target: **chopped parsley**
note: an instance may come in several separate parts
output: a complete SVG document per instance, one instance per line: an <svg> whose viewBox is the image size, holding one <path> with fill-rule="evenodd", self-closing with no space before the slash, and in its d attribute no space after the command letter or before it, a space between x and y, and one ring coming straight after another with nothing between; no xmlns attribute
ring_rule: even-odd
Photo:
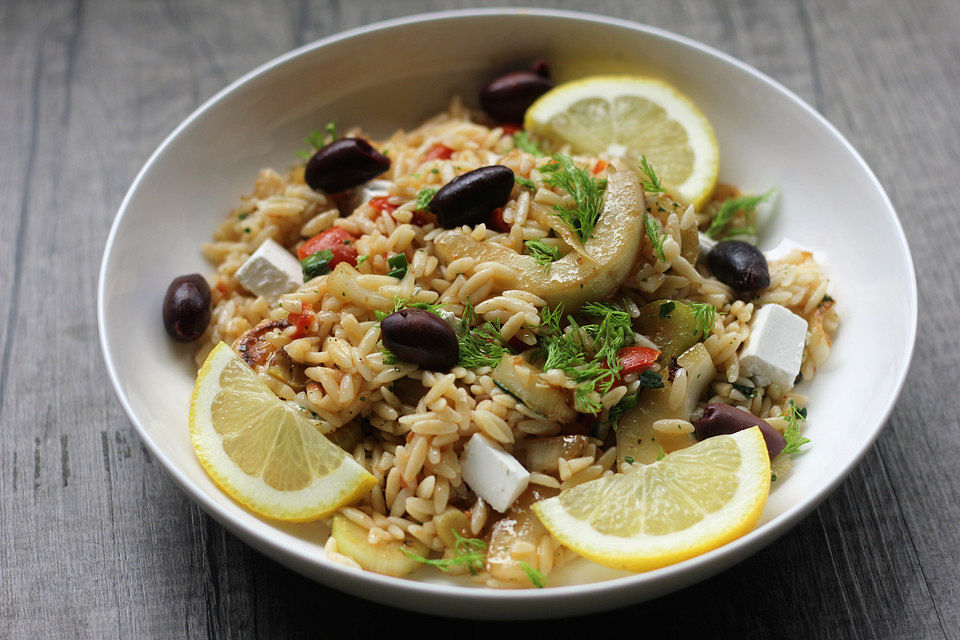
<svg viewBox="0 0 960 640"><path fill-rule="evenodd" d="M663 447L658 442L658 452L657 461L661 460L665 457L666 453Z"/></svg>
<svg viewBox="0 0 960 640"><path fill-rule="evenodd" d="M618 378L621 367L617 353L625 346L632 343L634 338L631 319L628 313L611 303L593 302L584 305L581 311L582 316L598 318L600 322L579 324L573 316L565 316L571 331L565 332L560 326L563 315L562 306L555 309L544 308L541 313L541 322L538 329L541 349L545 356L544 370L559 369L578 384L574 390L574 406L580 413L598 414L603 408L598 398L608 392Z"/></svg>
<svg viewBox="0 0 960 640"><path fill-rule="evenodd" d="M762 194L758 195L747 195L728 198L720 204L710 224L705 233L712 238L724 238L741 235L756 235L756 226L752 221L752 215L759 204L769 198L774 192L773 188ZM745 226L726 229L726 233L721 234L729 224L736 213L741 211L745 214Z"/></svg>
<svg viewBox="0 0 960 640"><path fill-rule="evenodd" d="M331 249L324 249L320 251L312 254L300 261L303 273L304 279L309 280L318 276L326 274L330 272L330 263L333 259L333 253Z"/></svg>
<svg viewBox="0 0 960 640"><path fill-rule="evenodd" d="M412 552L404 548L400 548L407 556L418 562L436 567L442 571L447 571L454 567L466 567L473 576L483 569L486 561L486 543L482 540L475 538L466 538L460 535L456 530L452 530L456 540L454 547L455 554L452 558L429 559Z"/></svg>
<svg viewBox="0 0 960 640"><path fill-rule="evenodd" d="M606 180L594 178L589 170L575 165L571 157L561 154L554 154L552 162L539 169L544 175L544 181L551 186L562 189L567 192L574 201L573 206L568 207L558 204L553 207L555 214L572 229L582 243L592 237L594 229L602 211L604 192L606 188Z"/></svg>
<svg viewBox="0 0 960 640"><path fill-rule="evenodd" d="M307 136L306 141L310 148L306 150L302 150L296 153L300 158L306 161L310 159L315 152L333 141L337 138L336 130L337 124L337 120L333 120L326 125L322 131L318 130L312 130Z"/></svg>
<svg viewBox="0 0 960 640"><path fill-rule="evenodd" d="M358 257L356 261L356 267L358 267L370 258L370 256L368 255L363 255Z"/></svg>
<svg viewBox="0 0 960 640"><path fill-rule="evenodd" d="M624 462L625 462L632 465L635 464L635 459L631 456L625 456L624 458Z"/></svg>
<svg viewBox="0 0 960 640"><path fill-rule="evenodd" d="M387 263L392 269L387 275L401 280L407 273L408 261L406 255L403 253L399 253L387 259Z"/></svg>
<svg viewBox="0 0 960 640"><path fill-rule="evenodd" d="M427 210L433 198L437 192L439 188L429 187L425 187L419 191L416 200L416 205L418 210Z"/></svg>
<svg viewBox="0 0 960 640"><path fill-rule="evenodd" d="M519 131L513 134L513 141L516 148L520 150L538 157L542 157L546 155L530 138L528 133L524 131Z"/></svg>
<svg viewBox="0 0 960 640"><path fill-rule="evenodd" d="M648 194L665 194L666 192L660 180L647 160L645 156L641 156L640 164L641 176L641 182L645 192Z"/></svg>
<svg viewBox="0 0 960 640"><path fill-rule="evenodd" d="M649 389L663 388L664 386L661 373L650 370L645 370L639 374L638 379L642 388L651 388Z"/></svg>
<svg viewBox="0 0 960 640"><path fill-rule="evenodd" d="M537 588L544 588L546 585L546 577L542 572L525 562L520 561L519 564L532 584Z"/></svg>
<svg viewBox="0 0 960 640"><path fill-rule="evenodd" d="M663 245L665 238L659 224L653 216L646 212L644 214L644 225L646 234L650 241L657 259L661 262L666 262Z"/></svg>
<svg viewBox="0 0 960 640"><path fill-rule="evenodd" d="M544 243L542 239L528 240L524 242L526 253L535 259L537 263L543 267L545 271L549 272L552 262L559 260L561 256L559 248L554 245Z"/></svg>
<svg viewBox="0 0 960 640"><path fill-rule="evenodd" d="M799 408L794 400L790 399L788 405L780 417L784 418L788 425L783 434L786 441L786 446L782 452L783 454L791 455L799 452L802 446L811 441L800 434L800 426L806 420L807 412L806 408Z"/></svg>
<svg viewBox="0 0 960 640"><path fill-rule="evenodd" d="M238 220L243 220L250 216L250 212L243 212L239 214L238 215Z"/></svg>
<svg viewBox="0 0 960 640"><path fill-rule="evenodd" d="M522 187L535 191L536 189L535 185L533 181L529 179L517 176L515 176L515 182Z"/></svg>
<svg viewBox="0 0 960 640"><path fill-rule="evenodd" d="M687 303L691 309L696 325L697 329L702 337L706 337L709 333L717 316L717 309L712 305L708 303L699 303L691 302Z"/></svg>
<svg viewBox="0 0 960 640"><path fill-rule="evenodd" d="M619 426L619 420L628 412L637 406L639 399L639 393L634 393L624 397L614 406L608 412L608 421L615 432Z"/></svg>
<svg viewBox="0 0 960 640"><path fill-rule="evenodd" d="M671 318L671 314L676 307L676 303L673 301L668 301L661 304L659 308L658 314L661 319L667 319Z"/></svg>
<svg viewBox="0 0 960 640"><path fill-rule="evenodd" d="M748 399L752 399L758 395L758 391L755 387L751 387L746 385L736 383L732 383L732 387L738 391L742 394Z"/></svg>

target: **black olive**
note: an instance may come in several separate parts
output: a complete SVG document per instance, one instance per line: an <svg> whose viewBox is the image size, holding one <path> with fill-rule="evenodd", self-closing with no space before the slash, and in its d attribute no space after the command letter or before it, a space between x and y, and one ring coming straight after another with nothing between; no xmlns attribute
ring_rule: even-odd
<svg viewBox="0 0 960 640"><path fill-rule="evenodd" d="M457 338L451 326L437 315L423 309L407 308L394 312L382 320L380 324L384 346L401 360L418 365L421 369L443 372L448 371L456 365L459 359L459 346Z"/></svg>
<svg viewBox="0 0 960 640"><path fill-rule="evenodd" d="M165 330L172 339L179 342L191 342L202 336L210 323L211 315L211 292L207 281L198 273L175 278L170 284L164 297L162 311Z"/></svg>
<svg viewBox="0 0 960 640"><path fill-rule="evenodd" d="M445 228L452 228L462 225L474 225L486 221L494 210L505 205L509 198L515 182L513 170L501 165L493 165L480 168L456 177L436 192L429 205L429 210L437 215L439 224Z"/></svg>
<svg viewBox="0 0 960 640"><path fill-rule="evenodd" d="M304 181L314 190L329 193L337 193L364 183L386 172L390 167L390 159L377 151L366 140L359 138L343 138L333 142L318 150L305 165Z"/></svg>
<svg viewBox="0 0 960 640"><path fill-rule="evenodd" d="M737 240L719 242L707 255L707 264L717 279L738 291L751 291L766 288L771 283L766 258L754 245Z"/></svg>
<svg viewBox="0 0 960 640"><path fill-rule="evenodd" d="M724 434L732 434L755 426L759 427L765 441L770 459L772 459L785 448L786 443L783 435L764 420L747 411L728 405L717 403L711 403L705 408L703 416L695 422L695 434L698 440Z"/></svg>
<svg viewBox="0 0 960 640"><path fill-rule="evenodd" d="M539 97L554 87L555 83L549 77L549 67L545 61L537 60L530 70L512 72L496 78L485 85L480 94L480 100L483 110L494 119L502 122L515 123L522 122L526 111Z"/></svg>

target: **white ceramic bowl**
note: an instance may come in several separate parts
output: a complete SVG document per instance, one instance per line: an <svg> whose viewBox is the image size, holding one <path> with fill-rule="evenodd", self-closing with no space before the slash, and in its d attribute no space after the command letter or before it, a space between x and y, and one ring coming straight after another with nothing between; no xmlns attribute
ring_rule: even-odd
<svg viewBox="0 0 960 640"><path fill-rule="evenodd" d="M860 156L830 124L783 86L744 64L706 46L654 28L598 16L541 10L469 10L411 17L352 30L301 48L258 68L220 92L187 118L152 155L126 194L108 238L99 283L99 328L107 370L125 409L149 449L193 499L240 538L292 569L346 592L410 610L474 618L527 618L569 615L621 606L670 592L721 571L773 541L823 500L848 474L879 433L903 384L914 342L917 303L914 270L902 230L887 196ZM326 561L322 547L327 532L322 525L282 525L258 518L231 501L208 479L192 450L187 431L188 403L195 375L190 348L172 344L161 327L161 299L170 280L181 273L211 273L198 248L250 187L260 167L289 168L306 132L334 118L381 136L442 109L456 92L471 102L491 73L546 56L561 79L611 71L641 71L665 78L697 102L715 126L722 154L720 179L754 189L780 186L780 212L765 231L762 245L770 247L784 235L829 255L832 292L844 321L828 365L805 390L811 396L808 451L796 458L795 469L773 490L759 526L741 539L686 562L644 574L611 574L582 561L552 576L545 590L501 591L468 586L427 570L403 580L358 571Z"/></svg>

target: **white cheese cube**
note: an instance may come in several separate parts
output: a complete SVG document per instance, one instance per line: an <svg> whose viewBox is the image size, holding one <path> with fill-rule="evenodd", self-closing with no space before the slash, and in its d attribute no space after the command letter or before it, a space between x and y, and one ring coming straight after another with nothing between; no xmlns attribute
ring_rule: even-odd
<svg viewBox="0 0 960 640"><path fill-rule="evenodd" d="M699 232L700 254L704 256L712 250L716 245L719 242L702 232Z"/></svg>
<svg viewBox="0 0 960 640"><path fill-rule="evenodd" d="M366 203L375 198L382 197L386 197L390 195L389 190L393 182L386 180L376 179L370 181L363 186L356 194L351 205L356 208Z"/></svg>
<svg viewBox="0 0 960 640"><path fill-rule="evenodd" d="M740 360L742 369L752 376L759 385L765 386L775 382L779 384L785 389L791 388L800 369L807 330L807 322L783 306L776 304L767 304L754 313L751 325L751 332L741 353Z"/></svg>
<svg viewBox="0 0 960 640"><path fill-rule="evenodd" d="M461 458L462 477L472 490L492 507L501 513L506 511L527 487L529 483L530 473L513 457L489 439L479 434L474 434L465 446Z"/></svg>
<svg viewBox="0 0 960 640"><path fill-rule="evenodd" d="M236 272L236 279L249 291L264 298L272 306L281 295L291 292L304 284L301 264L292 254L272 239L267 239Z"/></svg>

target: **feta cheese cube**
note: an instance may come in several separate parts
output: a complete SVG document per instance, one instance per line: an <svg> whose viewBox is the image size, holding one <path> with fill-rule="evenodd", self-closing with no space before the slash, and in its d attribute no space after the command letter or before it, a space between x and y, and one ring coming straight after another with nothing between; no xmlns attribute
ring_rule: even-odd
<svg viewBox="0 0 960 640"><path fill-rule="evenodd" d="M492 507L501 513L506 511L527 487L529 483L530 473L512 456L491 440L479 434L474 434L465 446L461 458L462 477L472 490Z"/></svg>
<svg viewBox="0 0 960 640"><path fill-rule="evenodd" d="M751 325L751 332L741 353L740 358L741 367L762 387L777 382L785 389L791 388L800 369L807 330L807 321L779 304L767 304L754 313Z"/></svg>
<svg viewBox="0 0 960 640"><path fill-rule="evenodd" d="M303 275L300 263L292 254L272 239L267 239L236 272L236 279L249 291L263 298L272 305L282 295L303 286Z"/></svg>

